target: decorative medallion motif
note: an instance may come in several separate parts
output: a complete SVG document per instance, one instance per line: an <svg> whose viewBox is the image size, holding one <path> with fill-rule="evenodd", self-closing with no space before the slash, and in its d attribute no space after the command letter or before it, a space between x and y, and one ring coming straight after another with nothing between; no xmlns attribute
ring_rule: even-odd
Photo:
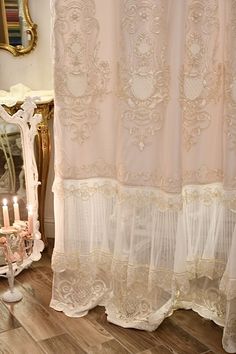
<svg viewBox="0 0 236 354"><path fill-rule="evenodd" d="M56 80L56 84L58 95L58 106L61 107L61 118L62 122L71 132L71 138L77 140L81 145L90 137L94 127L100 119L100 114L98 104L106 93L108 84L110 71L108 62L102 61L98 58L98 54L99 44L98 40L99 30L99 24L95 16L95 4L93 0L70 1L67 5L62 7L58 13L58 18L55 25L58 32L64 34L60 37L64 44L58 47L61 48L61 63L56 64L57 69L62 71L57 73ZM63 65L67 65L67 70L63 69Z"/></svg>
<svg viewBox="0 0 236 354"><path fill-rule="evenodd" d="M211 124L212 118L209 107L211 103L217 103L220 93L220 84L222 72L222 66L216 62L215 56L218 44L219 34L218 5L218 0L213 0L209 1L203 0L192 0L187 11L186 38L185 49L186 47L186 57L183 72L181 76L180 91L180 97L183 107L183 124L184 146L188 152L197 142L202 132L208 128Z"/></svg>
<svg viewBox="0 0 236 354"><path fill-rule="evenodd" d="M143 151L146 147L152 143L152 138L162 127L164 119L166 105L167 105L169 94L168 90L169 72L166 62L166 48L165 25L164 20L166 17L167 6L159 1L147 0L138 1L136 0L126 0L122 7L122 43L120 63L120 87L121 109L121 117L124 128L128 131L132 139L132 143L137 146L140 151Z"/></svg>

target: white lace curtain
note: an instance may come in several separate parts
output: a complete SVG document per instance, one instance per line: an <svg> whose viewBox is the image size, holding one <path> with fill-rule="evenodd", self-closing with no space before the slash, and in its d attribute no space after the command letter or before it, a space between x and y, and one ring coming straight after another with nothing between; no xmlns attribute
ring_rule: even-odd
<svg viewBox="0 0 236 354"><path fill-rule="evenodd" d="M224 327L223 346L230 353L236 352L236 0L52 0L54 42L56 175L54 185L55 203L56 239L53 256L54 282L51 306L69 316L82 316L99 303L105 306L109 321L122 326L154 331L166 317L178 308L191 309Z"/></svg>

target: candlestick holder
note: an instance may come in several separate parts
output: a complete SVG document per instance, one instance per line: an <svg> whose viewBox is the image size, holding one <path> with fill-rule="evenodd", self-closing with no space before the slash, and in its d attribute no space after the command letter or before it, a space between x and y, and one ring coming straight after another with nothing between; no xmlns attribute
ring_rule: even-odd
<svg viewBox="0 0 236 354"><path fill-rule="evenodd" d="M28 257L30 252L32 251L32 235L28 233L28 227L27 222L23 222L15 223L13 227L5 228L0 229L0 248L2 246L8 268L6 275L8 280L9 288L2 296L3 301L8 302L16 302L22 300L23 296L19 290L14 287L14 283L15 273L14 264L20 265L23 262L24 258Z"/></svg>

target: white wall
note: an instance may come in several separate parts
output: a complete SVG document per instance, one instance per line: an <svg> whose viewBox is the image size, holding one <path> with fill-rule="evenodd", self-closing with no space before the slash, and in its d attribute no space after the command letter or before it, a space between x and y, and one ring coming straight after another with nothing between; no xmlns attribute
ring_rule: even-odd
<svg viewBox="0 0 236 354"><path fill-rule="evenodd" d="M52 71L52 58L50 40L51 42L51 27L50 4L50 0L29 0L30 10L32 19L38 26L38 41L35 49L31 53L24 55L26 56L15 57L10 53L0 49L0 90L9 90L10 86L14 85L18 83L22 83L33 90L45 90L53 88ZM54 237L54 226L53 203L53 195L51 191L52 183L54 177L53 168L53 157L52 155L50 163L45 208L45 231L47 237ZM51 138L53 136L52 121L49 124ZM52 154L53 156L53 147L52 149Z"/></svg>
<svg viewBox="0 0 236 354"><path fill-rule="evenodd" d="M29 0L30 10L31 16L33 20L38 26L38 41L34 51L24 56L16 57L4 50L0 50L0 90L9 90L9 87L20 82L34 90L52 89L52 64L50 46L51 35L50 26L51 19L50 12L50 0Z"/></svg>

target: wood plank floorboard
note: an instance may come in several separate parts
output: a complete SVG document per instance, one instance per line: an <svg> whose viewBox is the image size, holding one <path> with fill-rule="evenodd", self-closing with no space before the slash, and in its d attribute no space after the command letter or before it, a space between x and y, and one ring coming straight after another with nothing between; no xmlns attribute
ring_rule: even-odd
<svg viewBox="0 0 236 354"><path fill-rule="evenodd" d="M182 310L177 311L169 318L165 319L156 331L148 332L131 329L125 329L108 322L104 307L97 307L89 312L87 316L82 318L71 318L49 307L51 297L52 285L51 255L52 245L49 239L49 247L43 254L42 259L38 262L34 262L31 267L17 276L15 283L17 288L23 293L24 297L19 303L9 304L0 301L0 354L78 354L180 354L226 354L221 345L222 335L222 329L211 321L203 319L197 314L190 310L186 311ZM8 287L6 279L0 279L0 296Z"/></svg>
<svg viewBox="0 0 236 354"><path fill-rule="evenodd" d="M20 324L16 319L9 311L4 304L0 301L0 333L6 331L20 327Z"/></svg>
<svg viewBox="0 0 236 354"><path fill-rule="evenodd" d="M152 335L159 340L162 344L167 346L171 350L178 354L201 354L209 350L209 348L185 331L180 327L173 323L170 318L166 318L156 331L152 332Z"/></svg>
<svg viewBox="0 0 236 354"><path fill-rule="evenodd" d="M50 354L57 354L61 353L66 354L75 354L73 353L82 354L86 354L86 353L76 342L69 334L63 334L58 336L47 339L39 342L40 347L41 346L45 353Z"/></svg>
<svg viewBox="0 0 236 354"><path fill-rule="evenodd" d="M42 354L44 353L41 349L38 344L35 343L30 335L26 332L24 328L20 327L21 328L18 328L0 333L0 353L3 354Z"/></svg>
<svg viewBox="0 0 236 354"><path fill-rule="evenodd" d="M214 351L218 354L226 354L222 346L222 342L223 329L212 321L200 317L197 313L190 310L177 310L171 317L171 321L182 328L201 342L214 352Z"/></svg>
<svg viewBox="0 0 236 354"><path fill-rule="evenodd" d="M110 341L104 343L97 346L92 347L86 352L89 354L118 354L116 353L123 354L129 354L130 352L125 349L118 341L114 340L110 340Z"/></svg>
<svg viewBox="0 0 236 354"><path fill-rule="evenodd" d="M152 336L150 332L147 332L134 329L124 328L121 327L108 322L104 311L96 321L101 325L117 340L132 353L138 353L155 346L160 344L159 340Z"/></svg>
<svg viewBox="0 0 236 354"><path fill-rule="evenodd" d="M140 354L172 354L175 352L171 351L164 346L162 345L159 346L156 346L152 348L139 353Z"/></svg>
<svg viewBox="0 0 236 354"><path fill-rule="evenodd" d="M49 338L61 334L65 333L58 323L48 311L48 309L43 306L35 299L33 295L29 293L21 286L17 283L16 287L23 295L23 299L19 302L10 304L6 303L5 304L9 311L18 321L25 328L27 332L31 334L32 338L37 341ZM0 289L2 289L2 280L0 283ZM6 281L4 281L5 285L6 288ZM29 269L24 272L30 271Z"/></svg>
<svg viewBox="0 0 236 354"><path fill-rule="evenodd" d="M26 274L20 274L17 279L17 283L19 283L35 297L47 310L55 319L59 323L60 323L63 330L67 332L75 338L76 342L85 350L89 349L91 346L95 346L110 340L114 338L97 322L92 322L85 318L72 318L65 316L62 312L58 312L50 308L49 307L51 296L52 281L52 277L47 275L46 272L41 276L36 267Z"/></svg>

